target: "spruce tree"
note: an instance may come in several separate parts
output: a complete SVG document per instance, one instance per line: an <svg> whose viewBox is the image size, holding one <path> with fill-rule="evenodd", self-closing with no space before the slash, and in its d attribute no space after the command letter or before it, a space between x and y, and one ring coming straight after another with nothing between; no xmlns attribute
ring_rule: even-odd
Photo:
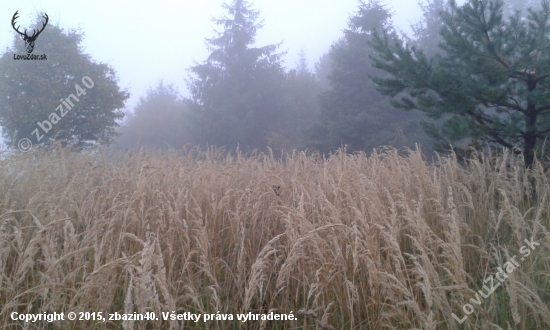
<svg viewBox="0 0 550 330"><path fill-rule="evenodd" d="M308 66L304 50L299 53L300 58L296 65L295 69L291 69L286 75L285 84L285 93L287 108L287 118L286 123L282 129L278 132L273 133L269 138L269 145L274 151L281 152L290 152L295 149L304 150L309 146L309 133L318 115L319 110L318 99L320 88L315 76Z"/></svg>
<svg viewBox="0 0 550 330"><path fill-rule="evenodd" d="M438 47L441 40L440 32L443 27L443 21L440 13L445 9L446 0L426 0L426 3L421 2L419 4L423 12L422 20L419 22L411 26L414 33L414 40L412 43L419 48L429 57L433 56L436 54L441 53L441 49Z"/></svg>
<svg viewBox="0 0 550 330"><path fill-rule="evenodd" d="M205 62L191 67L188 83L193 103L187 129L194 138L193 144L223 146L233 149L240 145L241 149L265 149L267 143L266 139L270 133L280 130L285 118L284 105L282 101L284 74L281 63L282 53L275 53L280 44L276 44L259 47L254 47L256 33L263 25L263 21L258 21L260 12L256 10L245 0L235 0L222 6L230 15L212 21L223 29L216 37L205 40L211 53Z"/></svg>

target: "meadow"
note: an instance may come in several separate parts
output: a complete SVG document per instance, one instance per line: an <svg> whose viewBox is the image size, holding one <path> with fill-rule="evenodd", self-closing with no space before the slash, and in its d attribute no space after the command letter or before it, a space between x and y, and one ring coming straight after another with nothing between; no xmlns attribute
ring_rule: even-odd
<svg viewBox="0 0 550 330"><path fill-rule="evenodd" d="M464 164L451 155L428 162L418 150L402 155L394 149L380 149L371 155L338 153L326 157L296 152L279 158L267 153L229 154L222 150L158 151L136 151L123 154L84 154L57 148L7 156L0 161L0 329L444 329L550 329L550 177L539 161L533 170L525 171L521 159L505 151L500 155L475 155ZM92 320L25 323L11 318L12 313L155 313L160 320L131 321L113 320ZM297 320L275 321L164 321L161 312L206 314L270 313L293 314ZM498 282L499 267L508 273L504 281ZM509 272L512 258L517 266Z"/></svg>

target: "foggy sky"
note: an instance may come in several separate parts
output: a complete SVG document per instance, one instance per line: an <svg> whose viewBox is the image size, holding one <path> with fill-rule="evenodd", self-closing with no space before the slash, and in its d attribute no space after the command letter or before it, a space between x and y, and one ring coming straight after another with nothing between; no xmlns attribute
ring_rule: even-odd
<svg viewBox="0 0 550 330"><path fill-rule="evenodd" d="M17 24L24 28L32 25L37 12L46 11L52 23L59 24L64 28L81 28L85 35L82 47L96 61L108 63L117 71L121 88L129 90L131 96L126 103L127 109L131 109L150 87L154 87L161 78L167 83L174 83L184 96L189 96L185 85L186 71L195 61L203 62L209 54L205 46L204 39L213 37L215 26L211 19L227 14L221 7L222 0L171 0L153 1L105 0L83 1L53 0L37 1L31 0L15 1L0 0L0 48L2 52L12 45L13 32L11 19L16 10L20 10ZM298 59L298 51L304 49L311 69L320 56L328 50L331 44L340 38L350 15L357 10L359 2L354 0L257 0L252 3L264 19L264 28L257 33L257 46L283 42L279 51L286 51L285 64L286 69L294 68ZM394 24L410 34L410 23L420 19L421 11L416 1L392 0L387 2L394 12Z"/></svg>

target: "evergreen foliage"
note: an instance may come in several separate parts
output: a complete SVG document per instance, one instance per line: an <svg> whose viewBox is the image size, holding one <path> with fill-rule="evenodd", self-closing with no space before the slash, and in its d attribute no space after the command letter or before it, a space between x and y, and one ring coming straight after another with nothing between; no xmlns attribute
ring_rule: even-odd
<svg viewBox="0 0 550 330"><path fill-rule="evenodd" d="M440 33L443 27L443 21L441 15L442 11L446 8L446 0L427 0L426 3L420 2L419 5L423 12L422 20L419 22L411 26L414 34L414 40L410 40L416 47L421 49L429 57L431 57L442 52L439 46L441 39Z"/></svg>
<svg viewBox="0 0 550 330"><path fill-rule="evenodd" d="M449 145L454 145L456 151L465 152L464 148L458 148L457 143L469 138L473 145L482 142L523 152L526 166L530 166L535 156L535 148L540 147L550 131L550 38L550 4L548 0L542 1L540 11L529 9L524 17L518 12L505 20L503 13L503 0L470 0L460 7L452 0L442 15L444 27L441 32L443 53L429 59L423 50L407 45L395 38L391 32L376 33L372 43L377 51L373 58L375 66L389 73L390 78L373 78L382 93L392 96L394 105L406 109L419 109L441 124L425 122L423 127L435 140L438 150L449 150Z"/></svg>
<svg viewBox="0 0 550 330"><path fill-rule="evenodd" d="M323 93L320 98L321 111L319 121L314 129L312 137L314 147L325 152L338 149L344 143L350 151L364 150L369 151L378 146L385 145L415 147L414 143L422 141L422 131L416 122L417 114L409 113L405 114L392 108L388 101L377 91L369 76L381 74L372 67L369 55L373 52L368 43L372 36L373 29L386 29L395 34L391 22L391 13L378 1L371 1L367 3L361 1L358 12L350 18L347 29L343 39L333 45L329 53L331 66L331 70L328 76L330 88ZM323 66L319 65L318 70L326 68L326 57Z"/></svg>
<svg viewBox="0 0 550 330"><path fill-rule="evenodd" d="M295 149L303 150L310 146L310 133L319 114L319 110L318 99L320 91L320 86L313 72L309 69L307 61L305 57L305 53L301 50L299 59L295 69L290 70L286 75L285 82L285 101L287 112L286 122L279 132L272 133L268 139L268 145L277 151L285 151L289 152Z"/></svg>
<svg viewBox="0 0 550 330"><path fill-rule="evenodd" d="M230 15L212 21L217 25L223 27L223 31L219 32L216 37L206 40L210 54L206 62L191 67L188 82L193 102L187 128L194 144L224 146L233 151L239 144L241 149L248 150L256 148L265 150L269 133L280 131L287 117L284 101L284 73L281 63L282 53L274 53L280 44L269 45L261 47L253 47L257 30L263 26L263 21L258 22L259 13L246 0L234 0L230 3L225 3L223 7Z"/></svg>

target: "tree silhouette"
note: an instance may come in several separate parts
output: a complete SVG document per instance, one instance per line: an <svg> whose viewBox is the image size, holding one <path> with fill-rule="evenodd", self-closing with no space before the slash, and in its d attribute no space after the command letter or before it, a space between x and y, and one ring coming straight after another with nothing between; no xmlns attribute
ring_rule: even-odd
<svg viewBox="0 0 550 330"><path fill-rule="evenodd" d="M186 141L186 132L182 128L184 125L184 116L186 109L186 100L182 99L177 90L173 85L165 85L161 80L155 88L150 88L145 96L142 97L134 109L134 113L128 117L125 123L121 125L119 131L120 135L115 141L113 147L116 149L126 149L142 147L161 148L179 148L183 147Z"/></svg>
<svg viewBox="0 0 550 330"><path fill-rule="evenodd" d="M230 15L212 21L224 29L216 37L205 40L211 53L205 62L191 67L188 85L192 95L193 104L191 114L188 119L188 130L194 138L193 144L225 146L232 149L239 145L244 149L265 149L270 132L278 131L285 121L285 108L282 96L284 92L284 74L280 59L282 55L275 52L279 44L257 47L253 47L257 30L262 27L262 22L258 22L259 12L253 9L249 3L243 0L235 0L222 6Z"/></svg>
<svg viewBox="0 0 550 330"><path fill-rule="evenodd" d="M320 96L320 114L319 119L312 131L312 144L315 149L326 152L338 149L342 144L346 144L351 152L361 150L369 152L374 148L384 145L390 145L396 147L408 146L414 149L416 142L422 142L425 138L420 126L416 122L418 118L418 114L411 113L405 114L391 107L389 101L380 93L376 90L376 86L368 77L381 74L373 67L369 55L375 53L368 43L372 36L373 29L392 29L391 12L379 1L373 1L365 2L361 1L357 13L350 18L343 38L333 45L328 53L318 67L319 72L330 71L328 75L328 86Z"/></svg>
<svg viewBox="0 0 550 330"><path fill-rule="evenodd" d="M548 33L550 29L550 1L544 0L540 10L529 10L527 18L517 13L505 20L503 14L503 0L471 0L460 7L453 2L443 14L442 47L443 53L429 59L422 50L408 46L385 33L376 35L372 45L378 50L374 60L375 66L389 73L390 78L374 78L383 93L394 97L394 104L405 109L419 109L435 120L443 120L443 125L425 124L425 129L437 142L438 150L449 150L449 145L455 144L455 150L460 150L455 143L465 138L472 138L476 141L484 141L494 146L501 146L523 152L526 167L533 165L536 147L541 145L550 132L550 39Z"/></svg>
<svg viewBox="0 0 550 330"><path fill-rule="evenodd" d="M124 116L122 109L129 94L118 87L115 71L106 64L94 62L89 55L83 53L80 44L85 34L74 30L66 32L50 22L41 34L34 50L36 54L46 54L47 60L14 60L13 54L25 53L24 45L19 35L14 33L13 46L5 51L0 58L0 123L3 135L8 144L15 145L19 139L28 138L33 144L41 147L50 145L55 139L62 140L64 144L80 148L84 148L97 142L110 143L117 127L116 121Z"/></svg>

